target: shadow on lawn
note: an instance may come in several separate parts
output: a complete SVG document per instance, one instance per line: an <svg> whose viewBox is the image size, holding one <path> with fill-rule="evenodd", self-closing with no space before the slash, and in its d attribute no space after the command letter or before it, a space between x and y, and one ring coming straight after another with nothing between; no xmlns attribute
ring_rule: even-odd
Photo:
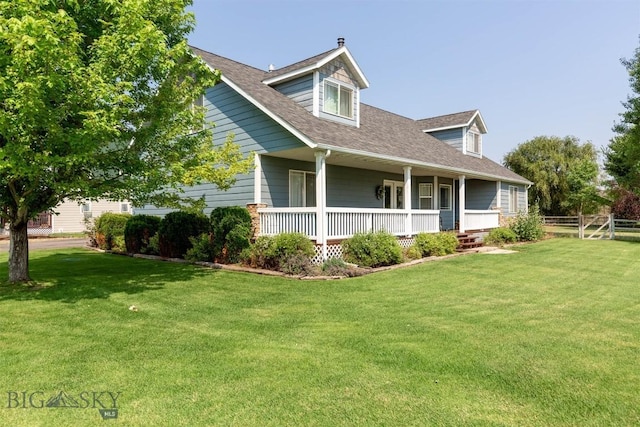
<svg viewBox="0 0 640 427"><path fill-rule="evenodd" d="M187 281L206 275L210 276L216 272L200 269L190 265L155 261L100 253L83 250L65 250L65 251L34 257L30 262L30 275L34 281L30 284L11 285L6 282L8 264L0 262L0 300L40 300L59 301L71 303L86 299L104 299L115 293L134 294L161 289L168 283Z"/></svg>

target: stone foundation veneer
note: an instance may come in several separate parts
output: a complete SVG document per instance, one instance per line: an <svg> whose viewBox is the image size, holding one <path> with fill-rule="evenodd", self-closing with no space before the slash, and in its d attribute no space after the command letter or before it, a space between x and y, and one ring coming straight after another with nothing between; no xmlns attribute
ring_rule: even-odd
<svg viewBox="0 0 640 427"><path fill-rule="evenodd" d="M260 220L258 212L258 208L265 208L269 205L262 203L249 203L245 206L249 212L251 219L251 230L252 232L251 237L251 241L254 241L256 237L260 234Z"/></svg>

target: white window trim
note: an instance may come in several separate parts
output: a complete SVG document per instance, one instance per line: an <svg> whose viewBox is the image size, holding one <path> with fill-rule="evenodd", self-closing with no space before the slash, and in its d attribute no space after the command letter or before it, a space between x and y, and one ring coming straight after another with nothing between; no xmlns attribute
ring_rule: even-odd
<svg viewBox="0 0 640 427"><path fill-rule="evenodd" d="M442 199L443 198L439 197L439 210L444 211L452 211L453 209L453 196L452 185L448 184L439 184L438 190L438 194L440 195L442 189L447 189L449 198L448 196L449 206L447 207L442 207Z"/></svg>
<svg viewBox="0 0 640 427"><path fill-rule="evenodd" d="M337 80L329 78L324 78L323 83L323 107L322 109L324 113L344 118L351 120L354 120L355 114L355 110L354 101L356 97L356 88L353 86ZM338 113L327 111L325 102L326 98L326 89L327 83L338 87L338 94L337 107ZM340 96L342 87L348 90L351 92L351 116L340 114Z"/></svg>
<svg viewBox="0 0 640 427"><path fill-rule="evenodd" d="M120 212L123 213L131 213L131 208L129 203L127 202L121 202L120 205ZM122 208L124 207L122 206L126 206L126 210Z"/></svg>
<svg viewBox="0 0 640 427"><path fill-rule="evenodd" d="M418 205L419 209L433 210L434 205L433 188L433 183L419 183L418 186ZM430 188L430 196L422 196L421 193L420 188ZM428 199L429 201L430 207L426 208L422 208L422 203L421 203L423 199Z"/></svg>
<svg viewBox="0 0 640 427"><path fill-rule="evenodd" d="M519 188L516 186L509 186L509 213L517 213L519 210ZM514 191L515 193L515 199L514 196Z"/></svg>
<svg viewBox="0 0 640 427"><path fill-rule="evenodd" d="M292 182L291 178L292 174L296 173L300 174L300 173L304 175L303 184L305 186L302 193L303 201L303 207L309 207L307 203L306 197L307 189L306 190L307 175L311 175L316 176L315 172L301 170L297 170L289 169L289 178L288 183L289 189L288 193L289 197L288 203L289 207L293 207L291 203L292 199L293 199L292 194Z"/></svg>
<svg viewBox="0 0 640 427"><path fill-rule="evenodd" d="M471 154L478 155L482 155L482 134L479 133L472 130L468 130L466 134L465 149L466 153ZM470 149L470 136L475 136L475 141L477 144L477 151Z"/></svg>
<svg viewBox="0 0 640 427"><path fill-rule="evenodd" d="M398 205L398 201L396 196L397 194L397 189L399 188L404 192L404 181L387 180L383 180L383 188L387 186L391 188L390 192L392 197L390 201L390 209L399 209L397 205ZM382 207L385 208L386 201L385 198L385 192L383 191L382 203ZM404 202L404 199L401 201Z"/></svg>

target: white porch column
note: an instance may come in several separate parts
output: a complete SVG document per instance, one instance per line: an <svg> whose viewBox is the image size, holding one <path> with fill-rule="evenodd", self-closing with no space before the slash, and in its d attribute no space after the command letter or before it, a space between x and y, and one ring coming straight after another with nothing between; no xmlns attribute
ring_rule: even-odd
<svg viewBox="0 0 640 427"><path fill-rule="evenodd" d="M411 191L412 185L411 178L411 174L412 166L403 166L404 174L403 202L404 208L406 212L405 225L405 230L406 236L411 236L412 234L411 201Z"/></svg>
<svg viewBox="0 0 640 427"><path fill-rule="evenodd" d="M326 227L326 158L330 153L330 151L315 151L316 173L316 243L322 244L322 254L324 260L327 256L326 237L327 232Z"/></svg>
<svg viewBox="0 0 640 427"><path fill-rule="evenodd" d="M254 155L254 203L261 204L261 187L262 179L261 181L262 174L261 159L260 154L256 153Z"/></svg>
<svg viewBox="0 0 640 427"><path fill-rule="evenodd" d="M459 208L459 232L462 233L465 231L465 203L466 193L465 195L466 189L466 175L460 175L458 179L459 179L459 200L458 204Z"/></svg>

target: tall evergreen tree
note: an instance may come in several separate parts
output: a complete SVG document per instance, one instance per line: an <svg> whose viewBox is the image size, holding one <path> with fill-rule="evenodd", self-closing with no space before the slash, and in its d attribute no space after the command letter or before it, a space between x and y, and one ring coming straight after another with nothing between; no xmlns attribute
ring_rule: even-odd
<svg viewBox="0 0 640 427"><path fill-rule="evenodd" d="M605 150L605 169L616 181L622 187L640 194L640 46L635 51L633 58L620 60L628 71L630 87L633 94L627 96L627 101L622 103L625 109L621 115L621 121L615 125L613 129L616 135Z"/></svg>

